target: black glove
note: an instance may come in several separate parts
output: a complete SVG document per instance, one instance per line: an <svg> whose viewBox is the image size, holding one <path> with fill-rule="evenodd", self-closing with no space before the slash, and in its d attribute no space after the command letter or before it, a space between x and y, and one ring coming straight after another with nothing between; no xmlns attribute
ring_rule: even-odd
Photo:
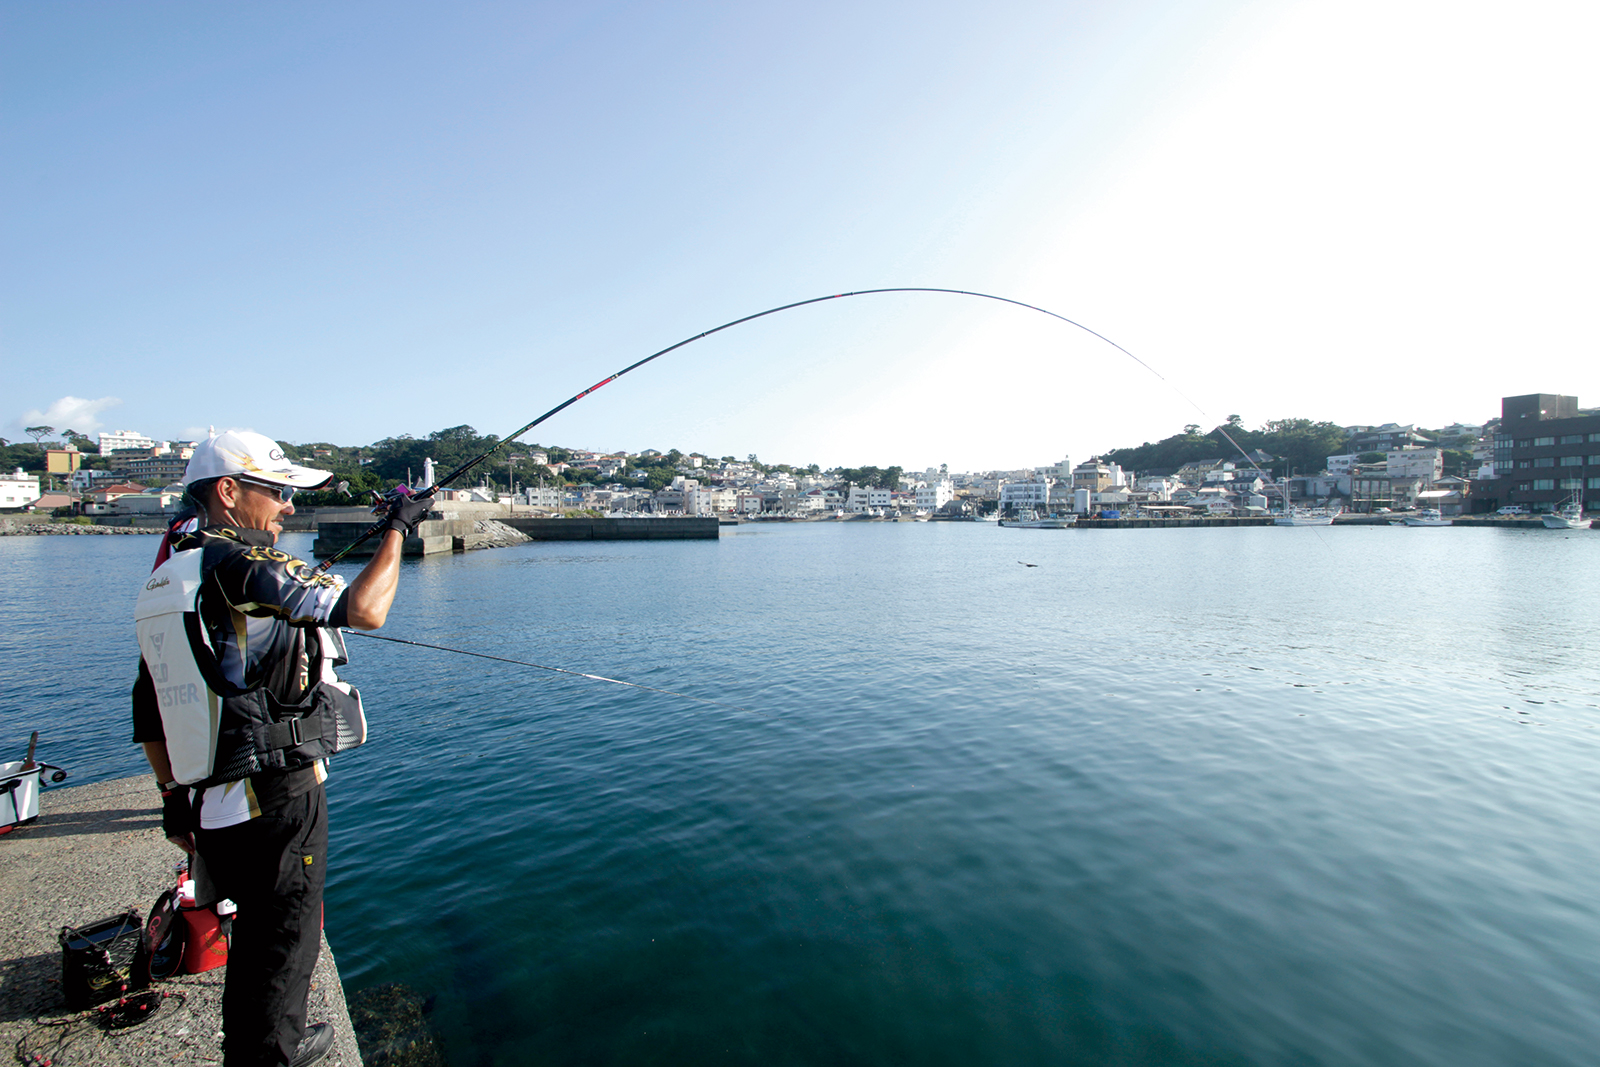
<svg viewBox="0 0 1600 1067"><path fill-rule="evenodd" d="M416 526L425 519L433 503L431 497L419 497L402 496L395 500L387 509L387 521L385 529L399 531L404 538L411 536Z"/></svg>
<svg viewBox="0 0 1600 1067"><path fill-rule="evenodd" d="M171 841L187 852L193 852L192 836L194 829L194 821L187 787L174 783L162 790L162 823L164 835Z"/></svg>

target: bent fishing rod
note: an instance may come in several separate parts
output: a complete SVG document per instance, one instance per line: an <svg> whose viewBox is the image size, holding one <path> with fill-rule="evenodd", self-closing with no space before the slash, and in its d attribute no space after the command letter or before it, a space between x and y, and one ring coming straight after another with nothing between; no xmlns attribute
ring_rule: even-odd
<svg viewBox="0 0 1600 1067"><path fill-rule="evenodd" d="M694 335L640 359L574 395L512 432L485 451L461 464L429 486L415 490L399 487L380 497L375 511L385 511L402 497L427 498L477 466L510 442L613 381L669 353L729 328L792 309L838 299L886 293L936 293L979 298L1009 304L1046 315L1078 328L1118 350L1167 385L1204 415L1203 409L1152 367L1124 347L1102 334L1061 314L1016 299L973 291L932 287L893 287L862 290L834 294L793 302L741 317ZM325 571L354 549L385 529L387 523L381 518L358 538L318 565L314 571ZM1248 454L1219 426L1218 431L1248 460Z"/></svg>

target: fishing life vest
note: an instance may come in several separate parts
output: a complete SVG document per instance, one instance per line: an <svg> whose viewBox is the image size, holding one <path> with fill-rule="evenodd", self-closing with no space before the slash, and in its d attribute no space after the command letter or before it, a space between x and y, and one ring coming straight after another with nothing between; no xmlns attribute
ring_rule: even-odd
<svg viewBox="0 0 1600 1067"><path fill-rule="evenodd" d="M199 611L204 547L177 550L148 577L136 603L135 618L140 651L153 680L174 777L181 784L206 786L240 780L258 773L298 769L364 742L367 728L358 691L335 677L333 667L346 661L342 639L334 629L305 629L314 680L298 703L282 703L264 683L242 689L225 679Z"/></svg>

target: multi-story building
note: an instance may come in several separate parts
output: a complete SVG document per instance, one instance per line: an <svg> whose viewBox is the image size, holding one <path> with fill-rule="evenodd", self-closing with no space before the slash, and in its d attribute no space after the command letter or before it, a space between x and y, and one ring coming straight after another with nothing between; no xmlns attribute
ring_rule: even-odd
<svg viewBox="0 0 1600 1067"><path fill-rule="evenodd" d="M1379 427L1353 427L1347 428L1352 434L1349 450L1358 455L1371 452L1387 452L1409 447L1424 447L1435 443L1418 433L1412 424L1402 426L1390 423Z"/></svg>
<svg viewBox="0 0 1600 1067"><path fill-rule="evenodd" d="M923 510L936 510L953 499L954 493L952 485L946 477L935 482L919 486L916 491L916 508Z"/></svg>
<svg viewBox="0 0 1600 1067"><path fill-rule="evenodd" d="M1351 500L1352 510L1358 512L1370 512L1379 507L1392 508L1395 504L1394 480L1385 472L1374 467L1363 467L1357 466L1351 476Z"/></svg>
<svg viewBox="0 0 1600 1067"><path fill-rule="evenodd" d="M63 449L50 449L46 450L47 474L70 474L80 469L83 454L73 445Z"/></svg>
<svg viewBox="0 0 1600 1067"><path fill-rule="evenodd" d="M1041 512L1047 510L1049 505L1051 480L1043 478L1032 481L1023 481L1006 483L1000 488L999 503L1002 511L1014 511L1024 509L1030 509Z"/></svg>
<svg viewBox="0 0 1600 1067"><path fill-rule="evenodd" d="M1532 512L1549 512L1572 496L1579 496L1587 507L1600 505L1600 413L1579 410L1578 398L1552 394L1529 394L1524 397L1501 397L1501 425L1494 435L1494 478L1473 484L1472 507L1483 512L1518 503Z"/></svg>
<svg viewBox="0 0 1600 1067"><path fill-rule="evenodd" d="M24 508L41 498L38 475L27 475L22 468L18 466L12 474L0 477L0 510L11 510Z"/></svg>
<svg viewBox="0 0 1600 1067"><path fill-rule="evenodd" d="M1191 486L1197 486L1207 479L1207 475L1215 470L1221 469L1225 462L1223 458L1208 458L1187 463L1177 469L1174 475L1180 483Z"/></svg>
<svg viewBox="0 0 1600 1067"><path fill-rule="evenodd" d="M1429 485L1443 476L1443 450L1438 448L1417 448L1387 452L1386 457L1386 473L1393 478L1419 478Z"/></svg>
<svg viewBox="0 0 1600 1067"><path fill-rule="evenodd" d="M1065 457L1057 463L1036 468L1036 474L1041 477L1050 479L1056 482L1066 482L1070 483L1073 475L1073 468L1069 458Z"/></svg>
<svg viewBox="0 0 1600 1067"><path fill-rule="evenodd" d="M133 431L120 430L113 432L101 432L97 435L99 443L99 453L103 456L110 456L114 451L131 449L146 450L154 448L157 443L154 439Z"/></svg>
<svg viewBox="0 0 1600 1067"><path fill-rule="evenodd" d="M1094 492L1115 486L1120 487L1122 483L1122 472L1119 466L1106 464L1095 457L1072 468L1072 480L1075 488L1084 488Z"/></svg>
<svg viewBox="0 0 1600 1067"><path fill-rule="evenodd" d="M892 490L871 486L853 486L849 488L845 506L847 511L858 513L877 508L887 508L893 505L893 494Z"/></svg>
<svg viewBox="0 0 1600 1067"><path fill-rule="evenodd" d="M1505 505L1523 505L1535 513L1551 511L1570 497L1579 495L1587 508L1600 507L1600 413L1580 411L1577 397L1549 394L1532 394L1503 398L1501 424L1495 439L1494 478L1474 484L1473 507L1479 511L1491 511Z"/></svg>
<svg viewBox="0 0 1600 1067"><path fill-rule="evenodd" d="M165 485L181 480L193 451L189 446L162 451L158 449L151 454L129 460L125 469L126 476L148 485Z"/></svg>
<svg viewBox="0 0 1600 1067"><path fill-rule="evenodd" d="M1354 453L1330 456L1326 457L1326 472L1334 475L1348 475L1357 461L1358 454Z"/></svg>

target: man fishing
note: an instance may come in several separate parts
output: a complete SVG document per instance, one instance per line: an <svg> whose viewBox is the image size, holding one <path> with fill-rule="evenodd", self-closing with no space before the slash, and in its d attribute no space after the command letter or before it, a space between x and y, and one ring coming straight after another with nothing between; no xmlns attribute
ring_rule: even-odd
<svg viewBox="0 0 1600 1067"><path fill-rule="evenodd" d="M382 530L375 556L352 581L319 571L274 547L296 491L328 485L332 474L292 463L274 441L257 433L229 430L198 445L182 479L197 513L193 530L170 533L170 553L143 584L135 613L142 660L133 694L134 741L141 744L161 789L165 835L190 854L199 904L230 898L237 906L223 995L225 1067L303 1067L322 1058L334 1043L333 1027L325 1022L306 1029L307 997L319 948L327 847L326 758L366 739L359 693L335 677L334 668L348 660L337 628L377 629L383 625L396 594L403 541L425 516L431 500L401 496L380 507Z"/></svg>

